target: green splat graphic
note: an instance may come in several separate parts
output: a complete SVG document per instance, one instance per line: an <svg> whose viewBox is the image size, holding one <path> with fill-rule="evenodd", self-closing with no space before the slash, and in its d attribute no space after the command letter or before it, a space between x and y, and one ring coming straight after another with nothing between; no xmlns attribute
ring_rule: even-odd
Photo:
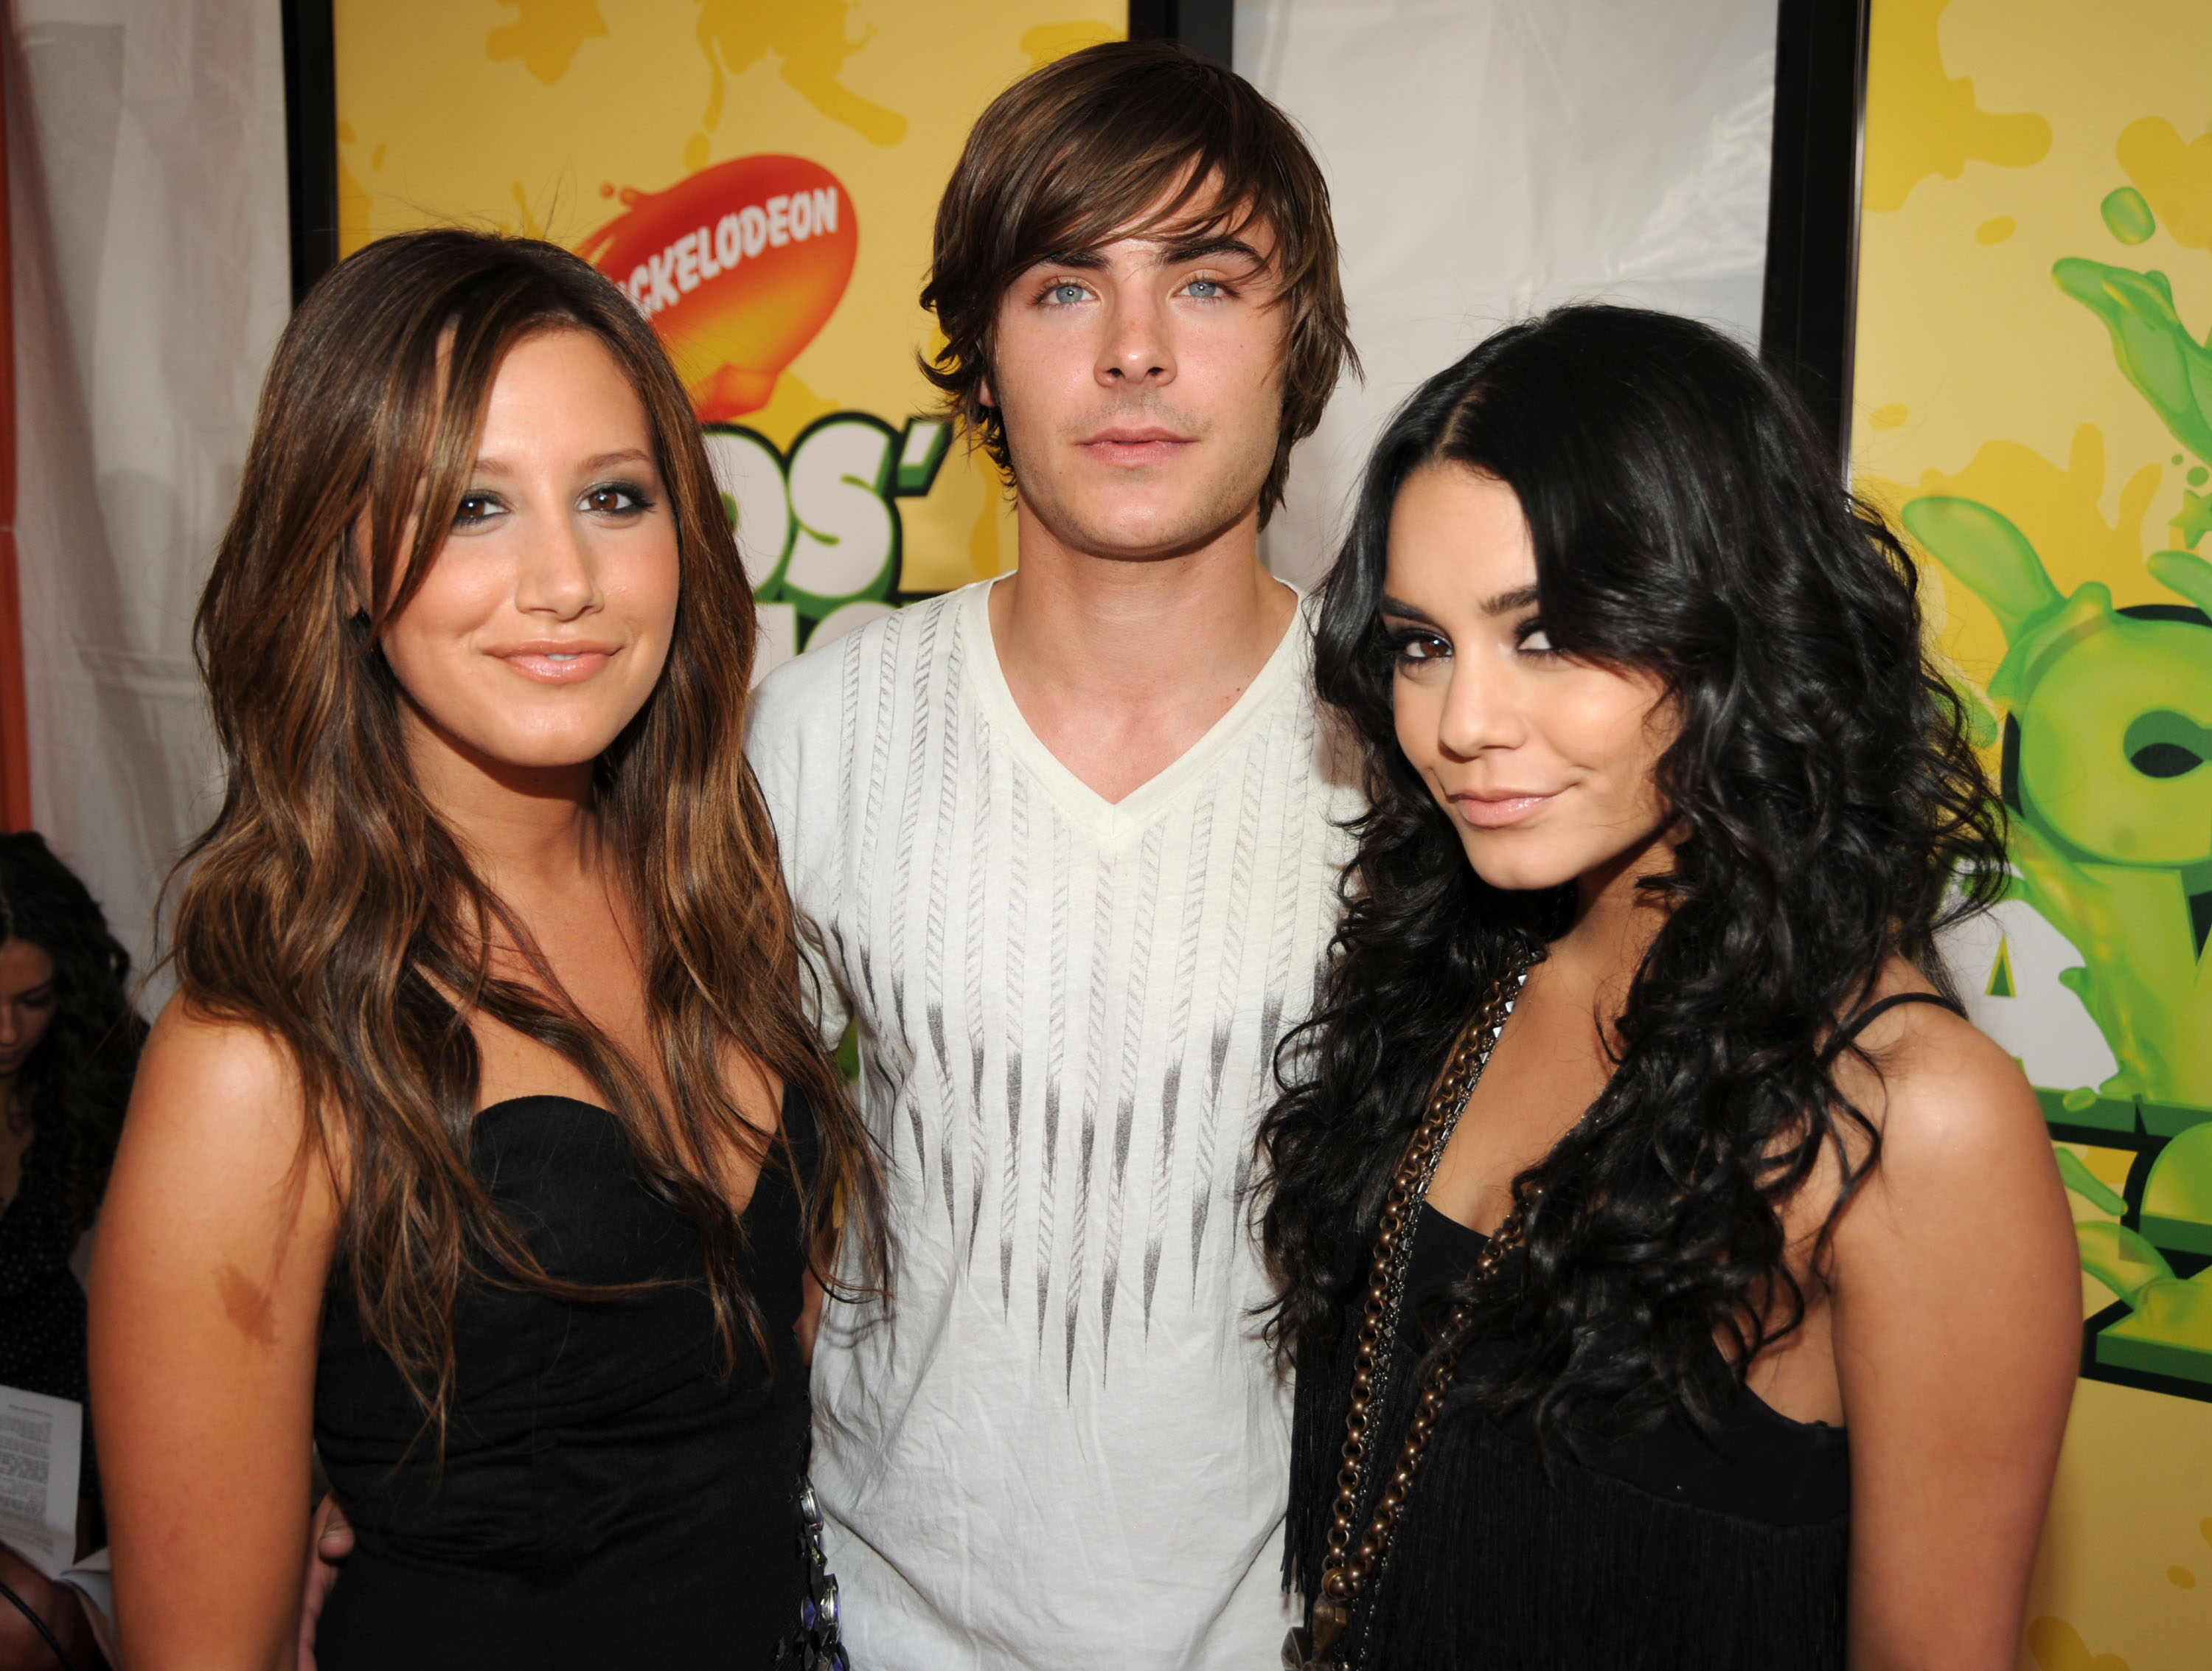
<svg viewBox="0 0 2212 1671"><path fill-rule="evenodd" d="M2185 545L2193 550L2207 532L2212 532L2212 495L2184 489L2183 506L2172 524ZM2201 482L2203 474L2200 471L2192 472Z"/></svg>
<svg viewBox="0 0 2212 1671"><path fill-rule="evenodd" d="M1989 996L2009 998L2017 996L2011 968L2008 939L2001 938L1996 956L1986 989Z"/></svg>
<svg viewBox="0 0 2212 1671"><path fill-rule="evenodd" d="M2102 218L2114 238L2124 244L2132 246L2145 242L2156 230L2155 217L2142 194L2133 186L2124 186L2111 192L2100 204Z"/></svg>
<svg viewBox="0 0 2212 1671"><path fill-rule="evenodd" d="M2209 479L2212 479L2212 471L2201 465L2191 468L2187 472L2185 479L2191 487L2203 487ZM2178 454L2173 462L2178 465L2183 461Z"/></svg>
<svg viewBox="0 0 2212 1671"><path fill-rule="evenodd" d="M2212 983L2199 959L2208 895L2212 890L2212 631L2197 619L2143 618L2115 611L2108 587L2094 581L2062 595L2024 535L2000 513L1970 499L1933 496L1911 501L1902 513L1906 527L1934 559L1991 607L2008 647L1987 691L2008 720L2008 785L2017 803L2012 830L2013 894L2031 904L2081 952L2085 964L2061 975L2098 1023L2121 1067L2099 1091L2106 1097L2212 1109ZM2160 552L2148 562L2153 575L2191 605L2212 605L2212 564L2188 552Z"/></svg>
<svg viewBox="0 0 2212 1671"><path fill-rule="evenodd" d="M2201 1382L2212 1382L2212 1285L2204 1280L2210 1270L2191 1280L2155 1280L2148 1285L2133 1313L2102 1331L2096 1340L2098 1362L2114 1367Z"/></svg>
<svg viewBox="0 0 2212 1671"><path fill-rule="evenodd" d="M2166 1261L2144 1237L2117 1224L2086 1220L2075 1225L2082 1268L2131 1305L2137 1307L2154 1281L2177 1279Z"/></svg>
<svg viewBox="0 0 2212 1671"><path fill-rule="evenodd" d="M2121 370L2149 403L2177 441L2201 458L2212 459L2212 351L2194 341L2175 312L2170 283L2157 271L2138 272L2079 258L2067 258L2054 264L2053 276L2061 289L2095 312L2108 327Z"/></svg>
<svg viewBox="0 0 2212 1671"><path fill-rule="evenodd" d="M2200 1123L2188 1129L2166 1144L2152 1167L2143 1191L2141 1220L2143 1233L2160 1248L2212 1255L2212 1123Z"/></svg>
<svg viewBox="0 0 2212 1671"><path fill-rule="evenodd" d="M2107 1212L2123 1216L2129 1207L2124 1196L2095 1176L2073 1151L2062 1147L2054 1151L2061 1176L2066 1188Z"/></svg>

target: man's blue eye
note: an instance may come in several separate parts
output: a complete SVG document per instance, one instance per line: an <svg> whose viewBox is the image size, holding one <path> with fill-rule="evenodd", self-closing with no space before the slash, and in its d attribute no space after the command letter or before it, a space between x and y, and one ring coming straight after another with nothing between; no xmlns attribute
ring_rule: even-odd
<svg viewBox="0 0 2212 1671"><path fill-rule="evenodd" d="M1188 288L1194 295L1200 299L1217 299L1222 292L1222 287L1218 281L1198 279L1192 281Z"/></svg>
<svg viewBox="0 0 2212 1671"><path fill-rule="evenodd" d="M1079 285L1070 283L1055 285L1048 294L1051 300L1059 303L1068 304L1081 301L1083 291Z"/></svg>

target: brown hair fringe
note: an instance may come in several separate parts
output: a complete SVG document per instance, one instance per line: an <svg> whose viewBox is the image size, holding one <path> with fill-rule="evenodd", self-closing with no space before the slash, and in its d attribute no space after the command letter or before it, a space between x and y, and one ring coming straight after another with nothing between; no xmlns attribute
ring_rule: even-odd
<svg viewBox="0 0 2212 1671"><path fill-rule="evenodd" d="M471 1172L467 1156L481 1066L467 1016L477 1011L556 1050L591 1079L625 1132L641 1178L700 1232L726 1374L767 1339L743 1273L744 1230L715 1183L712 1158L733 1148L793 1176L811 1255L842 1232L859 1241L863 1283L878 1285L886 1263L882 1190L875 1150L805 1013L794 922L765 805L740 750L757 634L753 601L695 416L652 329L617 288L551 244L441 228L372 243L322 279L283 332L264 386L237 504L195 617L196 648L228 780L220 812L171 875L176 905L169 955L183 999L202 1014L250 1024L278 1042L297 1068L307 1111L301 1158L329 1166L344 1206L337 1264L362 1320L442 1431L455 1377L454 1308L464 1279L480 1277L572 1300L606 1295L549 1278ZM383 631L422 586L467 486L495 375L517 343L550 329L586 332L609 351L644 405L678 533L682 591L666 665L648 702L598 763L593 785L603 849L636 915L658 1078L668 1094L568 1001L524 927L484 883L410 774L397 684L379 647ZM799 1176L787 1141L769 1141L740 1113L721 1066L733 1045L800 1091L823 1139L818 1176ZM493 973L495 929L531 966L532 983ZM369 611L357 608L354 563L365 548Z"/></svg>
<svg viewBox="0 0 2212 1671"><path fill-rule="evenodd" d="M1189 239L1231 234L1256 222L1273 234L1279 304L1289 308L1279 445L1259 501L1262 525L1282 499L1291 448L1316 428L1343 370L1360 368L1349 335L1327 181L1291 120L1235 72L1171 42L1108 42L1071 54L1018 81L988 107L972 131L937 213L931 272L920 299L936 315L945 343L921 368L970 436L1012 477L1001 413L980 398L990 374L995 318L1006 289L1030 265L1132 236Z"/></svg>

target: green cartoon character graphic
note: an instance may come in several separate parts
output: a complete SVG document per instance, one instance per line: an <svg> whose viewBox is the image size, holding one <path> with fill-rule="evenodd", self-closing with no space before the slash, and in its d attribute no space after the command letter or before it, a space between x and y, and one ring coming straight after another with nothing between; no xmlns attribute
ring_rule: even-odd
<svg viewBox="0 0 2212 1671"><path fill-rule="evenodd" d="M1972 500L1931 495L1908 503L1903 520L1920 546L1993 610L2008 647L1987 693L2004 719L2002 786L2011 817L2012 892L2061 931L2085 960L2060 978L2084 1003L2121 1065L2094 1096L2069 1095L2050 1107L2057 1133L2139 1150L2124 1195L2069 1167L2069 1184L2121 1216L2081 1226L2084 1267L2120 1297L2123 1316L2100 1316L2095 1364L2212 1387L2212 977L2201 957L2212 917L2212 563L2185 550L2150 557L2151 573L2185 602L2114 608L2108 588L2094 581L2062 595L2024 537L2000 513Z"/></svg>
<svg viewBox="0 0 2212 1671"><path fill-rule="evenodd" d="M2115 608L2109 588L2094 581L2063 595L2023 534L1999 512L1971 499L1923 495L1904 507L1905 526L1926 552L1992 610L2008 647L1986 695L2003 722L2002 790L2011 817L2012 896L2027 904L2071 942L2084 961L2059 977L2080 999L2118 1060L2118 1070L2096 1089L2043 1093L2054 1137L2134 1152L2124 1190L2096 1178L2069 1150L2059 1152L2069 1188L2113 1216L2076 1226L2083 1267L2118 1298L2088 1321L2084 1373L2212 1399L2212 969L2203 953L2212 927L2212 563L2189 549L2155 552L2146 565L2175 601ZM2053 269L2057 285L2106 323L2120 370L2184 447L2212 459L2212 351L2188 335L2164 276L2069 258ZM2187 490L2173 526L2191 548L2212 528L2212 495Z"/></svg>

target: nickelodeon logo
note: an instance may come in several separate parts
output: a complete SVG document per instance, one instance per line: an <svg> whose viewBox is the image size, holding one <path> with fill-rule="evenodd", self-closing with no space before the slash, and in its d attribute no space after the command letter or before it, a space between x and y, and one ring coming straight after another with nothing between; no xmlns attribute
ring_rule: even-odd
<svg viewBox="0 0 2212 1671"><path fill-rule="evenodd" d="M652 319L703 422L726 422L766 405L779 374L827 322L845 292L857 255L858 230L849 197L827 169L805 158L766 155L731 160L690 175L659 194L623 191L624 213L581 241L578 252L612 279Z"/></svg>
<svg viewBox="0 0 2212 1671"><path fill-rule="evenodd" d="M648 317L678 303L681 298L750 257L757 258L764 249L809 240L817 227L834 235L838 227L839 188L834 185L793 195L781 194L721 217L711 234L703 227L687 234L636 268L622 287Z"/></svg>

